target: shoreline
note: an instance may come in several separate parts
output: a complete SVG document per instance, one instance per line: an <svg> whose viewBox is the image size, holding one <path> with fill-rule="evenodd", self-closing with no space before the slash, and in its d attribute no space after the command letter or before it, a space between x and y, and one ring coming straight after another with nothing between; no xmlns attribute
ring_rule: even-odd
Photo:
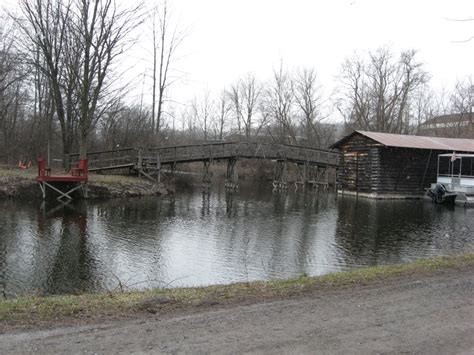
<svg viewBox="0 0 474 355"><path fill-rule="evenodd" d="M426 278L434 275L465 270L474 270L474 252L460 255L422 259L411 263L371 267L313 277L304 275L292 279L251 282L226 285L215 285L203 287L158 289L140 291L54 296L26 296L0 301L0 332L13 329L21 329L40 328L64 325L88 324L106 321L134 319L151 315L177 314L182 313L187 314L217 307L230 307L312 296L329 291L347 292L356 287L363 287L405 280Z"/></svg>
<svg viewBox="0 0 474 355"><path fill-rule="evenodd" d="M95 199L121 198L155 196L164 196L172 192L172 189L168 187L163 183L153 183L147 180L136 177L116 175L106 175L90 174L87 186L88 190L88 200ZM42 200L41 191L36 180L36 170L32 169L28 170L24 170L0 168L0 200L22 200L35 199Z"/></svg>

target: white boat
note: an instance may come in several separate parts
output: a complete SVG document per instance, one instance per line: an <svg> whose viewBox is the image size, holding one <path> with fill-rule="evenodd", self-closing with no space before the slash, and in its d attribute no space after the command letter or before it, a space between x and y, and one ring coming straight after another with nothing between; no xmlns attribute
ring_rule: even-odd
<svg viewBox="0 0 474 355"><path fill-rule="evenodd" d="M474 206L474 154L459 154L454 152L452 153L438 155L437 174L437 178L436 183L432 183L431 187L428 191L428 194L433 201L437 203L454 203L465 206Z"/></svg>

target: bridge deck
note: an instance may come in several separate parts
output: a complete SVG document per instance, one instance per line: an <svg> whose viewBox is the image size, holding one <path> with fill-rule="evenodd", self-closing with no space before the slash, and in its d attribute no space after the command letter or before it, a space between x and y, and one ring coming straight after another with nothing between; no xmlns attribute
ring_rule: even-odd
<svg viewBox="0 0 474 355"><path fill-rule="evenodd" d="M220 143L196 144L142 149L129 148L105 151L92 152L88 153L89 165L89 171L94 171L110 169L139 168L147 169L164 165L171 165L191 162L236 159L240 158L253 159L281 160L303 164L338 167L340 153L335 152L293 145L273 144L265 144L253 142L224 142ZM79 158L79 154L70 154L70 163L74 163Z"/></svg>

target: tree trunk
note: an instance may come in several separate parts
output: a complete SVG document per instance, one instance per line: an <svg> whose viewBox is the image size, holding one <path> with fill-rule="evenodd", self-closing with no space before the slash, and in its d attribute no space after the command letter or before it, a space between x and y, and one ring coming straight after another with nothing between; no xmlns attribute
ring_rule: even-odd
<svg viewBox="0 0 474 355"><path fill-rule="evenodd" d="M87 132L81 132L79 144L79 149L80 159L86 159L87 157L87 146L88 136Z"/></svg>

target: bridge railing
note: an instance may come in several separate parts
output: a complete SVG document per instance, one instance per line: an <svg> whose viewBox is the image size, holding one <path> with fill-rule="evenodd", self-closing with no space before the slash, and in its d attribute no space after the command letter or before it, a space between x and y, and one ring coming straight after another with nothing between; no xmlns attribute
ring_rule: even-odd
<svg viewBox="0 0 474 355"><path fill-rule="evenodd" d="M154 160L158 154L162 163L194 161L212 159L216 160L236 157L247 158L254 158L280 160L289 160L297 162L303 162L318 163L336 166L339 164L339 153L306 147L291 145L251 142L220 142L214 143L188 145L164 147L150 148L144 153L144 157Z"/></svg>
<svg viewBox="0 0 474 355"><path fill-rule="evenodd" d="M158 154L162 163L194 161L212 159L221 159L230 157L236 154L236 148L238 143L232 142L220 142L218 143L197 144L189 145L149 148L144 153L144 159L157 159L155 158Z"/></svg>
<svg viewBox="0 0 474 355"><path fill-rule="evenodd" d="M94 170L102 168L106 168L117 167L134 164L137 158L138 154L138 150L134 148L122 148L120 149L88 152L87 155L88 160L89 170ZM80 153L69 154L69 162L70 166L72 166L79 161Z"/></svg>
<svg viewBox="0 0 474 355"><path fill-rule="evenodd" d="M87 154L91 170L103 168L118 168L122 166L140 163L144 166L156 166L158 162L162 164L183 163L196 161L238 158L284 160L305 163L338 166L340 154L335 152L293 145L251 142L214 142L210 143L149 148L145 149L125 148L113 150L91 152ZM77 162L80 154L69 154L70 164Z"/></svg>
<svg viewBox="0 0 474 355"><path fill-rule="evenodd" d="M289 160L299 162L312 162L334 166L338 166L340 159L340 153L309 148L304 147L285 145L286 153L286 158Z"/></svg>

